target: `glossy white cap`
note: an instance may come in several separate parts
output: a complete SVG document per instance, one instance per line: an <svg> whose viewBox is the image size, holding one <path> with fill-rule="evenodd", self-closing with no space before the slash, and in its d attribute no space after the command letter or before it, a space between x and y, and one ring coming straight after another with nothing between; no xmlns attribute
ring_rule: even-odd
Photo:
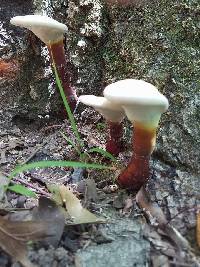
<svg viewBox="0 0 200 267"><path fill-rule="evenodd" d="M19 16L13 17L10 21L11 24L29 29L30 30L40 39L47 45L58 41L63 39L63 34L67 32L68 29L67 26L49 17L40 15L27 15L25 16Z"/></svg>
<svg viewBox="0 0 200 267"><path fill-rule="evenodd" d="M145 126L154 128L158 126L159 120L162 113L168 109L168 101L166 97L159 92L155 86L142 80L130 79L125 79L111 84L106 87L104 91L104 96L111 102L122 106L128 118L132 122L140 122Z"/></svg>
<svg viewBox="0 0 200 267"><path fill-rule="evenodd" d="M97 96L91 95L83 95L79 97L79 101L84 104L92 107L100 113L106 118L106 120L113 122L121 122L123 119L125 115L125 114L122 108L117 104L111 102L104 97Z"/></svg>

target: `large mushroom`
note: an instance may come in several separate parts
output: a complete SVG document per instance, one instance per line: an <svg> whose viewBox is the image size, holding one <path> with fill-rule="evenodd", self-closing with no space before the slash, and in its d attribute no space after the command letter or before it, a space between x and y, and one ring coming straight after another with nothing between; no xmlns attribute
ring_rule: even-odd
<svg viewBox="0 0 200 267"><path fill-rule="evenodd" d="M67 99L69 105L72 111L75 109L77 101L76 93L74 89L71 84L71 78L69 72L67 68L67 64L65 56L64 46L63 42L64 34L68 31L67 26L53 19L46 16L36 15L28 15L24 16L18 16L14 17L10 20L11 24L29 29L42 41L47 45L52 63L55 64L56 69L58 73L58 75L61 80L65 95Z"/></svg>
<svg viewBox="0 0 200 267"><path fill-rule="evenodd" d="M122 150L122 144L123 128L122 123L121 123L124 118L125 115L123 110L120 106L109 101L104 97L102 97L91 95L83 95L79 97L79 101L85 104L86 105L91 106L101 114L106 120L108 125L109 131L109 138L107 141L106 147L106 151L107 151L115 156L117 156Z"/></svg>
<svg viewBox="0 0 200 267"><path fill-rule="evenodd" d="M126 79L114 83L107 86L104 91L104 96L111 102L122 106L128 118L133 123L133 154L130 162L118 177L117 181L121 187L132 190L136 192L145 184L149 177L149 162L150 156L155 147L156 137L156 132L160 118L162 113L166 111L168 107L168 99L158 91L153 85L142 80Z"/></svg>

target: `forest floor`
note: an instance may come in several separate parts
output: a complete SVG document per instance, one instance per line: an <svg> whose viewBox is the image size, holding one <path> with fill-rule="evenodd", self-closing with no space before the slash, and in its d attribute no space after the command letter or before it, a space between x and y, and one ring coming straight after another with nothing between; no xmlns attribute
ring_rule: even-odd
<svg viewBox="0 0 200 267"><path fill-rule="evenodd" d="M28 245L28 259L37 266L50 267L62 266L91 267L116 267L151 266L155 267L162 266L200 266L200 251L197 244L196 229L200 182L196 176L168 165L152 157L151 166L151 176L145 190L136 196L113 186L118 173L128 162L131 155L130 144L126 144L126 151L120 154L115 162L97 153L90 153L85 160L89 163L96 163L113 167L106 170L60 167L33 169L17 175L12 179L11 183L24 185L36 193L36 198L28 197L8 191L5 193L0 190L0 216L10 222L27 221L34 209L38 207L39 199L53 198L49 190L49 184L71 186L75 195L81 200L82 205L97 216L104 219L102 223L72 223L65 219L65 226L61 233L56 235L56 242L46 242L46 238L41 242ZM76 142L73 131L68 122L49 122L48 119L40 119L36 122L20 120L16 123L0 124L0 168L1 172L0 181L2 186L5 182L5 177L9 175L16 165L25 164L42 160L57 160L80 161L80 156L71 144L64 139L61 133L62 131L71 141ZM104 147L106 138L106 126L99 115L87 108L78 118L78 128L83 142L85 151L94 147ZM3 241L0 240L0 267L15 266L20 266L20 263L12 263L16 260L4 252ZM58 230L53 219L50 226L55 227L54 234L60 231ZM48 212L43 219L48 221ZM2 238L2 226L0 232L0 239Z"/></svg>

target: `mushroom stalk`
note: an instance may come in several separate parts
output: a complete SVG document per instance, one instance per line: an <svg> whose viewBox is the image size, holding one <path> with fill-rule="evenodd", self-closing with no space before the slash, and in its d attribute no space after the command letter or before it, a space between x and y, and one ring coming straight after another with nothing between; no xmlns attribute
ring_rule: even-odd
<svg viewBox="0 0 200 267"><path fill-rule="evenodd" d="M65 56L65 52L64 47L63 40L60 40L55 43L51 43L47 46L48 48L52 63L53 64L55 64L55 66L62 84L65 95L67 99L69 105L72 111L74 111L76 107L77 102L77 98L75 90L72 86L71 83L71 79L69 71L67 67L67 62Z"/></svg>
<svg viewBox="0 0 200 267"><path fill-rule="evenodd" d="M122 119L123 121L125 115L123 110L121 106L114 104L106 99L105 97L101 97L92 95L83 95L79 97L79 101L85 104L86 105L91 106L103 116L106 120L108 125L109 133L109 138L106 145L106 151L110 153L115 156L118 156L119 152L123 151L122 150L122 142L123 130Z"/></svg>
<svg viewBox="0 0 200 267"><path fill-rule="evenodd" d="M76 93L71 84L71 80L70 73L68 69L67 62L65 56L64 46L63 42L64 34L68 31L67 26L53 19L46 16L36 15L28 15L24 16L17 16L12 18L10 22L14 25L26 28L33 32L39 39L47 45L50 55L52 62L55 66L62 84L66 98L72 111L75 109L77 101Z"/></svg>
<svg viewBox="0 0 200 267"><path fill-rule="evenodd" d="M118 177L117 181L122 188L124 188L132 190L137 192L141 187L143 185L146 183L149 177L150 173L149 168L149 164L150 156L153 150L155 142L156 136L156 129L154 128L147 128L140 123L136 122L133 126L134 126L133 147L133 154L131 160L128 165L122 172Z"/></svg>
<svg viewBox="0 0 200 267"><path fill-rule="evenodd" d="M112 103L120 105L124 110L128 118L133 124L134 128L133 149L133 155L130 162L125 170L122 171L117 180L121 187L137 192L143 184L145 184L149 177L149 162L150 156L155 146L156 135L156 131L162 113L166 111L168 107L168 101L166 97L160 93L155 86L142 80L126 79L114 83L107 86L104 91L104 96Z"/></svg>
<svg viewBox="0 0 200 267"><path fill-rule="evenodd" d="M109 133L109 137L106 144L106 151L110 153L115 156L118 156L121 151L122 153L123 147L123 143L122 139L123 135L123 127L122 123L118 122L107 121L108 129Z"/></svg>

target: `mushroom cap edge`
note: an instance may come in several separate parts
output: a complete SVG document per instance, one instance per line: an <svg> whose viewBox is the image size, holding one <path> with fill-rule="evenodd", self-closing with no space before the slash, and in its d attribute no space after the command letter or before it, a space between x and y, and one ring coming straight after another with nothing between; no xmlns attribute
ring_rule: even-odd
<svg viewBox="0 0 200 267"><path fill-rule="evenodd" d="M100 113L108 120L114 122L118 122L122 121L125 115L124 112L123 108L119 105L108 100L104 97L92 95L81 95L78 100L82 103L84 104L92 107Z"/></svg>
<svg viewBox="0 0 200 267"><path fill-rule="evenodd" d="M155 86L142 80L130 79L124 79L126 80L121 80L117 82L113 83L109 85L105 88L103 93L105 97L106 98L110 101L114 103L118 104L122 106L129 105L134 105L141 106L141 108L145 108L145 106L150 107L150 106L159 108L161 112L161 113L167 110L168 108L168 101L166 97L159 92Z"/></svg>

